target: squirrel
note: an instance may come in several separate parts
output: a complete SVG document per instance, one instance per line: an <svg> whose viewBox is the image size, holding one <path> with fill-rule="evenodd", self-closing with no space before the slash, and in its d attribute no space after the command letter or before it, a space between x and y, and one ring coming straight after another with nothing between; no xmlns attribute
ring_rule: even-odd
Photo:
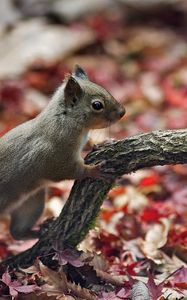
<svg viewBox="0 0 187 300"><path fill-rule="evenodd" d="M113 98L111 94L102 87L90 81L87 74L80 66L76 65L72 74L68 75L62 84L53 95L52 99L41 113L34 118L19 125L8 132L0 138L0 214L10 214L10 232L14 239L26 239L39 237L39 231L32 230L32 228L40 216L44 208L45 196L45 189L51 182L57 182L68 179L82 179L88 177L95 178L99 177L103 178L100 165L86 165L81 155L81 151L87 140L87 136L90 129L102 128L107 127L121 118L125 113L125 108Z"/></svg>

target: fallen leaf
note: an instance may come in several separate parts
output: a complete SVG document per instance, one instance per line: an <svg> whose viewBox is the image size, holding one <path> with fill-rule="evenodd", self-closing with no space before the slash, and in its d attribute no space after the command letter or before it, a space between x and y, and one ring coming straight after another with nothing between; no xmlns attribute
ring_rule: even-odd
<svg viewBox="0 0 187 300"><path fill-rule="evenodd" d="M0 279L4 284L8 286L10 295L11 295L14 300L18 295L18 293L22 293L27 294L35 291L40 289L36 284L30 285L24 285L20 282L17 280L12 280L10 275L7 270L2 276L2 279Z"/></svg>
<svg viewBox="0 0 187 300"><path fill-rule="evenodd" d="M160 251L158 250L166 244L170 227L170 220L165 218L161 218L160 221L160 223L152 225L146 234L144 241L142 243L142 249L147 258L151 259L156 263L161 263L162 261L162 256Z"/></svg>
<svg viewBox="0 0 187 300"><path fill-rule="evenodd" d="M146 284L140 281L137 281L133 284L132 289L131 296L132 300L156 300L156 298L150 298L148 287L147 288Z"/></svg>
<svg viewBox="0 0 187 300"><path fill-rule="evenodd" d="M162 294L163 289L164 285L164 282L159 283L161 284L156 285L156 283L155 283L153 275L150 272L148 278L147 286L149 293L149 294L151 298L149 299L153 300L157 300Z"/></svg>
<svg viewBox="0 0 187 300"><path fill-rule="evenodd" d="M61 26L48 24L42 20L35 19L27 21L23 21L17 24L13 30L7 35L6 34L1 38L0 47L0 77L14 76L23 73L28 67L32 63L36 60L42 58L43 60L54 61L61 59L72 52L92 43L95 39L93 31L83 27L78 30L74 30L73 28L68 28ZM56 43L57 39L59 43Z"/></svg>
<svg viewBox="0 0 187 300"><path fill-rule="evenodd" d="M66 249L64 250L56 250L56 252L52 259L54 259L58 260L59 265L61 265L62 266L67 264L67 263L71 264L71 265L76 267L80 267L84 265L84 263L80 258L80 253L77 251L73 249Z"/></svg>

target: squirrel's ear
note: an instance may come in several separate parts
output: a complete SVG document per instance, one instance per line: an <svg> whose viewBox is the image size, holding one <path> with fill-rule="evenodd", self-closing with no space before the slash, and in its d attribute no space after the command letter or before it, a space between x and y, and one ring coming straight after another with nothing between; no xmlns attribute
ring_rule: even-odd
<svg viewBox="0 0 187 300"><path fill-rule="evenodd" d="M78 82L77 81L74 77L70 76L67 81L64 90L65 101L68 105L68 103L74 103L81 98L82 94L82 89Z"/></svg>
<svg viewBox="0 0 187 300"><path fill-rule="evenodd" d="M84 80L88 80L88 76L86 72L85 73L84 69L82 69L79 65L75 65L75 67L72 75L79 78Z"/></svg>

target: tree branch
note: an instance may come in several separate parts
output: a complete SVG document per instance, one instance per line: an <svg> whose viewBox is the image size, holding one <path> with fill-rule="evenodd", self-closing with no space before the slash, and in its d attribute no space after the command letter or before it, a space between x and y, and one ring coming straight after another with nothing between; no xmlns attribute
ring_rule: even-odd
<svg viewBox="0 0 187 300"><path fill-rule="evenodd" d="M96 164L102 161L106 161L102 168L103 173L110 174L115 178L124 174L128 174L139 169L160 165L177 164L182 164L187 163L187 129L177 130L157 131L130 137L123 140L105 144L100 146L95 150L88 154L85 160L87 164ZM75 182L68 199L59 217L51 223L48 232L42 235L38 242L30 249L24 252L6 260L2 265L11 267L20 265L25 266L32 264L35 258L39 256L44 256L53 252L54 241L57 240L61 248L69 246L75 247L85 236L93 225L102 204L104 198L114 182L114 179L109 181L86 179L84 180Z"/></svg>

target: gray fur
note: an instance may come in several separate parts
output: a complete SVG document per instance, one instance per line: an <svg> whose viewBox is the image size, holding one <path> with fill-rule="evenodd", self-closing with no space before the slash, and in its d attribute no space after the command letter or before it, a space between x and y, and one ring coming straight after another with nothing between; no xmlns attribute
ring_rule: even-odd
<svg viewBox="0 0 187 300"><path fill-rule="evenodd" d="M30 228L38 218L42 210L42 200L39 200L40 190L44 189L50 182L55 182L67 179L72 179L98 176L98 168L84 165L81 155L81 151L86 139L89 129L106 127L110 123L118 120L124 110L120 104L103 88L87 80L80 79L76 79L75 86L70 85L71 91L66 91L68 95L72 95L72 99L65 99L65 89L67 88L68 80L61 85L46 108L35 118L20 125L10 131L0 139L0 214L7 213L12 215L11 229L15 238L19 238L27 235L32 236ZM104 111L98 114L94 112L91 107L91 100L96 99L102 99L105 103ZM77 93L77 89L82 90L81 97L77 102L73 103L72 100ZM30 216L30 200L36 208ZM15 220L20 223L16 230L13 230ZM20 212L22 208L24 208L22 215Z"/></svg>

